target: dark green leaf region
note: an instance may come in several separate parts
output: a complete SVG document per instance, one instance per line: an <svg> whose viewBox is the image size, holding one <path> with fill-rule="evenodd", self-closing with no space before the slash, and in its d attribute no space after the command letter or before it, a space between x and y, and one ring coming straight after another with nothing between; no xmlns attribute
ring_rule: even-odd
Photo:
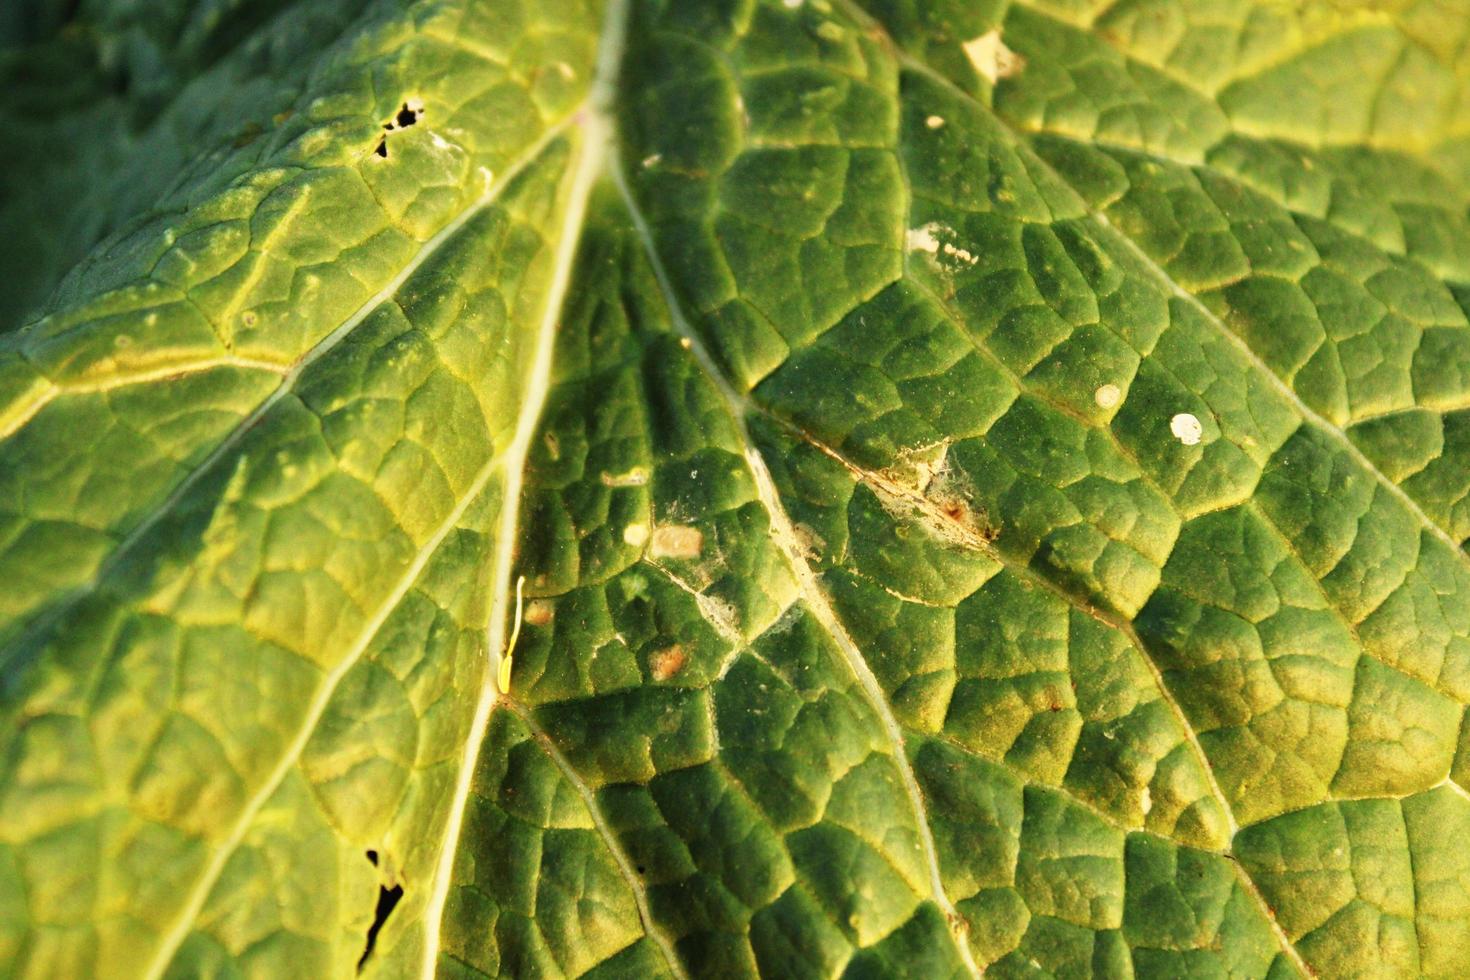
<svg viewBox="0 0 1470 980"><path fill-rule="evenodd" d="M0 74L6 95L0 207L0 979L25 980L976 978L1466 978L1470 965L1470 0L6 0L0 7Z"/></svg>

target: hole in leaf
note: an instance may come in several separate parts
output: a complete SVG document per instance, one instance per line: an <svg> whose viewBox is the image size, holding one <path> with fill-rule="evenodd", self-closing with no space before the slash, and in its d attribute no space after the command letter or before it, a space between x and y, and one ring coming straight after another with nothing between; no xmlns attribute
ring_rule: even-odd
<svg viewBox="0 0 1470 980"><path fill-rule="evenodd" d="M422 111L421 107L413 106L405 102L395 117L395 122L399 128L406 128L413 125L417 122Z"/></svg>
<svg viewBox="0 0 1470 980"><path fill-rule="evenodd" d="M378 852L372 849L366 850L366 856L370 863L377 867L379 859Z"/></svg>
<svg viewBox="0 0 1470 980"><path fill-rule="evenodd" d="M636 868L637 874L641 875L645 874L645 866L640 864Z"/></svg>
<svg viewBox="0 0 1470 980"><path fill-rule="evenodd" d="M388 133L414 125L424 113L424 107L421 101L416 99L402 103L401 107L392 118L382 124L383 130ZM374 151L380 157L387 158L388 152L385 134L380 139Z"/></svg>
<svg viewBox="0 0 1470 980"><path fill-rule="evenodd" d="M365 948L356 966L360 972L373 952L379 933L403 896L403 889L401 885L396 885L390 888L380 885L373 921L367 933ZM376 851L369 851L370 860L376 865L377 861Z"/></svg>

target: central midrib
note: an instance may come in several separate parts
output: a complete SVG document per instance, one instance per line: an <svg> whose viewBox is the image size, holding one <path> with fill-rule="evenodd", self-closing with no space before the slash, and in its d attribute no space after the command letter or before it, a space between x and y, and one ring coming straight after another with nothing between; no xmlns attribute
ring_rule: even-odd
<svg viewBox="0 0 1470 980"><path fill-rule="evenodd" d="M551 386L555 332L570 284L591 191L605 171L614 138L613 111L629 16L629 0L608 0L590 96L575 120L582 130L553 268L553 280L537 333L534 357L513 438L501 461L505 480L491 576L492 607L489 613L482 680L470 726L461 755L442 840L422 918L425 938L420 973L425 980L436 976L443 917L453 883L454 866L479 755L500 696L498 680L506 646L524 472ZM658 934L641 900L639 906L645 929L656 940L677 976L679 969L672 950Z"/></svg>

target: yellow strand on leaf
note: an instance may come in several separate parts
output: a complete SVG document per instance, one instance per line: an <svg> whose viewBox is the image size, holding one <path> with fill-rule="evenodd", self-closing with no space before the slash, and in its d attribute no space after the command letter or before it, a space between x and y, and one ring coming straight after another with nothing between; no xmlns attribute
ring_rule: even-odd
<svg viewBox="0 0 1470 980"><path fill-rule="evenodd" d="M513 652L518 640L523 618L523 588L526 576L519 576L516 586L516 602L513 626L505 651L499 666L498 677L498 687L501 694L509 695L511 687Z"/></svg>

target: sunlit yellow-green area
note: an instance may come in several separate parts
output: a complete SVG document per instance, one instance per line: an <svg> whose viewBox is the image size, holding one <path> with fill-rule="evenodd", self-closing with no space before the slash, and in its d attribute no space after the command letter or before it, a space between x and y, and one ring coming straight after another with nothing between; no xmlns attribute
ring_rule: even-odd
<svg viewBox="0 0 1470 980"><path fill-rule="evenodd" d="M0 978L888 978L1465 977L1470 969L1470 101L1470 2L1163 0L15 0L0 13L0 77L7 93L0 191Z"/></svg>

